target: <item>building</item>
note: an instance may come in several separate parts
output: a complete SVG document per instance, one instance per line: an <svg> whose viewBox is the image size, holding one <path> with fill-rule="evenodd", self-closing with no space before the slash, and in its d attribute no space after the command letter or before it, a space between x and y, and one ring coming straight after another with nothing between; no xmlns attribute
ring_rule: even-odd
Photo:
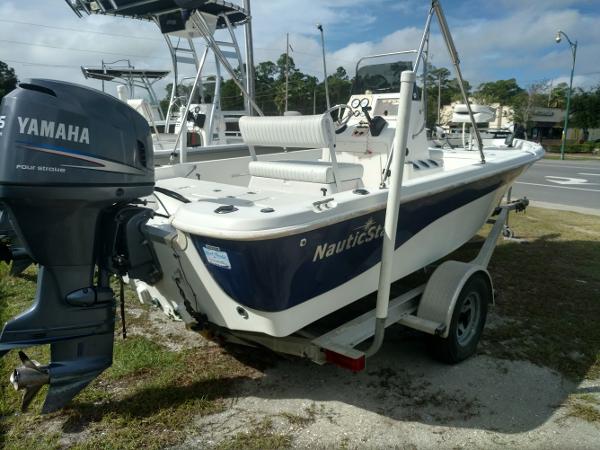
<svg viewBox="0 0 600 450"><path fill-rule="evenodd" d="M560 139L562 135L565 111L557 108L533 107L530 113L528 122L527 135L529 139L537 140L550 139ZM512 107L508 106L502 106L497 103L488 105L496 109L496 119L488 123L479 124L479 127L483 129L512 129L514 125L514 111ZM440 116L441 125L445 128L449 130L462 127L462 124L452 124L453 107L462 102L453 102L452 104L443 106ZM570 130L568 139L576 139L582 134L580 130Z"/></svg>
<svg viewBox="0 0 600 450"><path fill-rule="evenodd" d="M538 141L545 139L561 139L564 125L565 115L565 111L559 108L537 107L533 107L529 119L529 126L527 132L529 138Z"/></svg>

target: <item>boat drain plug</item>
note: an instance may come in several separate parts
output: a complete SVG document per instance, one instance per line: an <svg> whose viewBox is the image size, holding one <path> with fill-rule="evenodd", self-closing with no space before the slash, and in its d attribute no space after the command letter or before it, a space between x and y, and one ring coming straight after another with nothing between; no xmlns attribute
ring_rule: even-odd
<svg viewBox="0 0 600 450"><path fill-rule="evenodd" d="M245 309L240 306L239 305L236 309L237 313L242 317L247 320L249 318L249 314L248 313Z"/></svg>

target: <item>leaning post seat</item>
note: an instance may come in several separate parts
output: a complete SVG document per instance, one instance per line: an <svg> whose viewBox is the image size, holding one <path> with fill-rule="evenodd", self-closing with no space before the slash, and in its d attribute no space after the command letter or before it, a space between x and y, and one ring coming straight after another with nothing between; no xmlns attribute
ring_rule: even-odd
<svg viewBox="0 0 600 450"><path fill-rule="evenodd" d="M335 142L335 132L332 117L326 113L321 115L299 116L271 116L267 117L249 116L241 117L239 124L243 140L246 144L251 145L277 146L295 148L331 148Z"/></svg>
<svg viewBox="0 0 600 450"><path fill-rule="evenodd" d="M341 182L362 177L363 167L357 164L337 163L335 152L335 131L333 121L329 114L304 116L242 117L239 122L240 129L244 143L249 146L253 161L249 165L250 176L323 184L335 184L338 191L341 191ZM279 161L257 161L254 149L256 145L292 148L328 148L332 162L291 160Z"/></svg>

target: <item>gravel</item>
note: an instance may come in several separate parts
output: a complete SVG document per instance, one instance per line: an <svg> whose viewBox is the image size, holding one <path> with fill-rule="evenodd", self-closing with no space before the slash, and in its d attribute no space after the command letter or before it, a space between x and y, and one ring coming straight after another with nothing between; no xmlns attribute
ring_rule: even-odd
<svg viewBox="0 0 600 450"><path fill-rule="evenodd" d="M188 439L176 448L211 448L241 433L253 431L259 423L269 420L274 433L291 435L294 448L346 448L457 449L465 448L596 449L600 447L600 425L570 416L568 407L571 396L582 392L600 399L600 380L588 380L579 384L566 380L557 373L526 361L511 361L480 355L454 366L443 365L432 360L427 354L423 339L415 334L392 328L387 333L385 345L379 354L369 360L367 370L356 374L329 365L321 366L299 359L282 359L266 370L261 378L240 383L224 412L195 420Z"/></svg>

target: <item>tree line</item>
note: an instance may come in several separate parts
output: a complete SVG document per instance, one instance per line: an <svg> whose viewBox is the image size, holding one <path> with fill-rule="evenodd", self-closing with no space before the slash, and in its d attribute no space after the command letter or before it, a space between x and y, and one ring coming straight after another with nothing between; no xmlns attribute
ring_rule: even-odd
<svg viewBox="0 0 600 450"><path fill-rule="evenodd" d="M7 94L16 88L18 81L16 74L13 68L9 67L5 62L0 61L0 100Z"/></svg>
<svg viewBox="0 0 600 450"><path fill-rule="evenodd" d="M469 82L465 80L465 89L469 97L480 103L487 104L495 103L513 110L513 120L527 128L531 127L531 118L536 108L545 107L565 109L568 86L565 82L553 86L547 81L533 83L524 88L519 85L515 78L481 83L475 90ZM279 115L284 112L285 102L286 54L282 54L276 62L268 61L259 63L255 68L256 102L266 115ZM289 83L288 94L288 110L295 110L305 114L321 113L326 109L325 84L314 76L304 73L296 67L293 57L289 57L288 64ZM434 127L438 118L438 95L442 107L457 101L462 102L462 96L458 81L447 68L429 65L426 74L427 88L425 92L427 104L427 127ZM571 126L584 129L600 127L600 85L591 89L575 88L572 93L571 110ZM354 78L350 78L343 67L338 67L334 73L328 76L331 105L346 103L351 94ZM240 110L244 108L243 96L233 80L222 80L221 97L222 110ZM168 95L163 101L163 105L168 105ZM214 92L208 86L209 97ZM167 91L169 96L171 88L169 84Z"/></svg>
<svg viewBox="0 0 600 450"><path fill-rule="evenodd" d="M326 109L325 90L324 82L312 75L306 74L296 67L294 59L290 56L286 66L286 55L282 54L276 62L268 61L259 63L255 68L255 80L256 102L266 115L281 115L285 108L285 80L287 66L289 80L288 109L299 111L304 114L320 113ZM568 88L567 84L563 83L553 86L547 81L533 83L524 88L514 78L482 83L474 90L469 82L464 82L467 94L478 102L486 104L495 103L511 108L514 112L514 121L529 127L534 109L540 107L565 108ZM437 120L438 91L441 106L448 105L455 101L463 101L457 79L452 77L450 69L428 65L426 97L427 105L427 125L432 128ZM600 127L600 85L589 89L575 88L572 93L570 126L585 130ZM345 104L350 96L354 79L350 78L343 67L338 67L328 78L331 105ZM221 95L221 105L223 110L244 110L244 99L239 89L231 79L222 80ZM18 82L17 76L13 68L0 60L0 99L15 88ZM206 98L212 98L214 91L214 84L206 83L204 94ZM167 95L161 102L162 108L167 109L171 88L168 84ZM184 96L189 92L190 86L179 86L179 94Z"/></svg>

